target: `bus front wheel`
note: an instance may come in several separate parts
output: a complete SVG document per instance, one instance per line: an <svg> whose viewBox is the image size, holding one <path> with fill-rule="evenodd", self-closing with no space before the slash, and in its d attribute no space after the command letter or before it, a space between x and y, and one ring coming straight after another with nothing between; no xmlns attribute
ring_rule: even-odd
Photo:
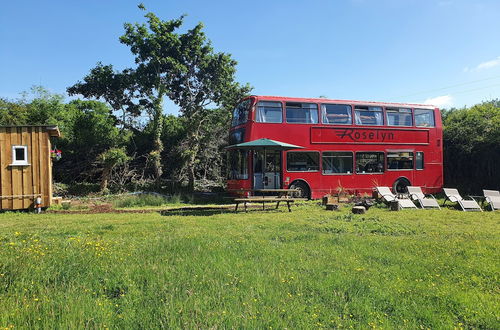
<svg viewBox="0 0 500 330"><path fill-rule="evenodd" d="M310 199L310 189L308 185L305 182L301 181L295 181L297 182L293 182L289 187L289 189L295 189L298 191L294 193L293 196L297 198L303 198Z"/></svg>
<svg viewBox="0 0 500 330"><path fill-rule="evenodd" d="M407 193L407 187L410 186L411 186L411 184L408 179L404 178L400 178L396 180L393 185L393 189L395 193Z"/></svg>

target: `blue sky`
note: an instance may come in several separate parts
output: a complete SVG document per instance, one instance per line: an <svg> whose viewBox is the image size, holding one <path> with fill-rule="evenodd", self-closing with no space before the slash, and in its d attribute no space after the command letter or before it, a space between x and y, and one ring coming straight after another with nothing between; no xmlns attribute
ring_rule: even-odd
<svg viewBox="0 0 500 330"><path fill-rule="evenodd" d="M147 8L165 20L188 14L185 25L188 29L201 20L216 50L230 53L238 62L237 80L254 86L253 94L310 97L326 96L330 98L398 102L430 102L442 107L472 105L482 101L500 97L500 1L417 0L275 1L203 1L143 0ZM33 85L41 85L56 93L64 93L67 87L82 79L98 61L121 68L133 65L133 59L127 47L119 43L118 38L123 33L123 22L143 22L143 13L136 8L139 1L118 0L46 1L2 0L0 14L0 97L14 99ZM176 107L167 102L164 110L168 113L176 113Z"/></svg>

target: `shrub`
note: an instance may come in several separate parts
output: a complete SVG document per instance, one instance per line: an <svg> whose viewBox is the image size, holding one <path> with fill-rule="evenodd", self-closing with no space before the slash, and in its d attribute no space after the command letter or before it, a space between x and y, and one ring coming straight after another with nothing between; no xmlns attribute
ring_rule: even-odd
<svg viewBox="0 0 500 330"><path fill-rule="evenodd" d="M113 204L116 207L122 208L131 207L155 206L160 206L167 203L167 199L163 196L150 194L142 194L138 195L132 195L123 197L114 201Z"/></svg>

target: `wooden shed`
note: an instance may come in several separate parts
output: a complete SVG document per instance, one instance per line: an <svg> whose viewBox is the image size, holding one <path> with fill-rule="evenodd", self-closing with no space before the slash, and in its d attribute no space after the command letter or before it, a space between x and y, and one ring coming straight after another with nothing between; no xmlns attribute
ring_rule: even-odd
<svg viewBox="0 0 500 330"><path fill-rule="evenodd" d="M33 208L36 197L41 197L42 203L41 207L47 207L51 205L52 201L52 161L50 152L51 148L50 137L59 137L60 133L57 126L0 126L0 210L16 210Z"/></svg>

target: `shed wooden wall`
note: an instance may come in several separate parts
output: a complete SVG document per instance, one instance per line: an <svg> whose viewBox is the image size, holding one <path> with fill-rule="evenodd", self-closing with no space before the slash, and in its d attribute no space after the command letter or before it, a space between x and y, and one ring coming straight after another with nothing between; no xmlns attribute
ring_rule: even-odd
<svg viewBox="0 0 500 330"><path fill-rule="evenodd" d="M49 131L44 127L0 127L0 199L0 210L8 210L27 209L33 207L35 198L40 195L42 199L42 207L46 207L50 206L52 199L52 174L51 165ZM28 146L28 166L12 166L12 145L24 145Z"/></svg>

